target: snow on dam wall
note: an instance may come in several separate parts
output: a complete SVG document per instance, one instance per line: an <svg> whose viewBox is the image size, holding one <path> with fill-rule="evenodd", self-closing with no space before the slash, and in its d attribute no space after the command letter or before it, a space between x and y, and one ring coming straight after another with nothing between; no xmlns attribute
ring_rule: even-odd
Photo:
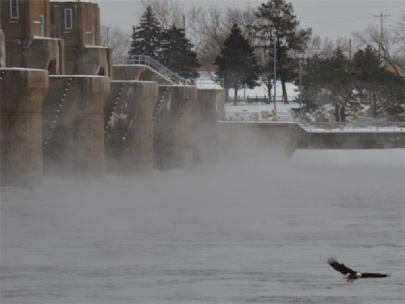
<svg viewBox="0 0 405 304"><path fill-rule="evenodd" d="M110 82L107 77L87 76L51 76L49 93L44 103L43 115L44 159L46 172L69 173L99 175L104 172L104 106L110 90Z"/></svg>
<svg viewBox="0 0 405 304"><path fill-rule="evenodd" d="M0 70L0 109L1 113L0 126L0 155L1 159L0 166L0 185L4 186L27 185L41 180L43 170L42 147L42 114L43 100L49 88L48 72L43 70L17 69L19 68L8 69L4 68Z"/></svg>
<svg viewBox="0 0 405 304"><path fill-rule="evenodd" d="M105 135L105 144L106 166L107 170L129 173L140 172L149 172L153 170L154 139L153 124L153 115L155 106L158 100L158 95L159 91L157 83L153 82L125 81L111 81L111 92L104 109Z"/></svg>

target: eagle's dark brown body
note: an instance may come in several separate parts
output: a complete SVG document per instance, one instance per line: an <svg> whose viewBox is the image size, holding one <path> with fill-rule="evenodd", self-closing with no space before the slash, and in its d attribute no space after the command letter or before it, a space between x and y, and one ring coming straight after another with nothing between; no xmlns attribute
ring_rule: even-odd
<svg viewBox="0 0 405 304"><path fill-rule="evenodd" d="M389 276L387 275L389 274L377 273L363 273L355 271L349 268L342 263L336 262L338 261L334 258L332 257L328 259L328 264L334 269L339 272L343 274L346 281L351 282L352 282L357 279L364 278L381 278Z"/></svg>

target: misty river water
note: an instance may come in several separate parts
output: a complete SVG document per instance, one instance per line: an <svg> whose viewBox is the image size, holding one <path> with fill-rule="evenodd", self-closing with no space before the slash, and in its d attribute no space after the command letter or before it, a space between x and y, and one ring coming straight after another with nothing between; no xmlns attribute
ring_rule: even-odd
<svg viewBox="0 0 405 304"><path fill-rule="evenodd" d="M259 157L248 162L224 163L182 171L158 172L146 177L129 178L110 176L99 182L53 179L45 181L41 190L3 189L1 211L1 304L158 303L372 303L405 303L404 150L372 151L308 151L296 151L289 163L272 162L270 157ZM382 279L365 279L348 284L325 262L330 255L359 271L388 272L390 277Z"/></svg>

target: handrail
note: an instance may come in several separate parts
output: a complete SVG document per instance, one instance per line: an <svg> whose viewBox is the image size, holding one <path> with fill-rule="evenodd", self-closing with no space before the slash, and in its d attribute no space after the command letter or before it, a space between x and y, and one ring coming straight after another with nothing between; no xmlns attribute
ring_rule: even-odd
<svg viewBox="0 0 405 304"><path fill-rule="evenodd" d="M132 56L118 58L116 64L144 65L147 66L156 71L163 76L170 82L174 84L185 85L189 85L193 83L189 80L182 77L165 66L155 59L149 56L145 55L130 55Z"/></svg>

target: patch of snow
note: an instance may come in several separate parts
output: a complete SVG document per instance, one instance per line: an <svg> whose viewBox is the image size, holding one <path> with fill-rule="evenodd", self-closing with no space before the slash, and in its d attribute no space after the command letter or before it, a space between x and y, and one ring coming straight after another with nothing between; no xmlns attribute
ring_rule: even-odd
<svg viewBox="0 0 405 304"><path fill-rule="evenodd" d="M110 80L111 83L126 83L130 84L137 83L143 84L148 83L154 84L158 82L152 81L147 81L131 80Z"/></svg>
<svg viewBox="0 0 405 304"><path fill-rule="evenodd" d="M49 75L50 78L105 78L109 79L108 76L92 75Z"/></svg>
<svg viewBox="0 0 405 304"><path fill-rule="evenodd" d="M48 70L40 69L31 68L17 67L2 67L1 69L0 67L0 71L40 71L44 72L42 71L46 71Z"/></svg>

